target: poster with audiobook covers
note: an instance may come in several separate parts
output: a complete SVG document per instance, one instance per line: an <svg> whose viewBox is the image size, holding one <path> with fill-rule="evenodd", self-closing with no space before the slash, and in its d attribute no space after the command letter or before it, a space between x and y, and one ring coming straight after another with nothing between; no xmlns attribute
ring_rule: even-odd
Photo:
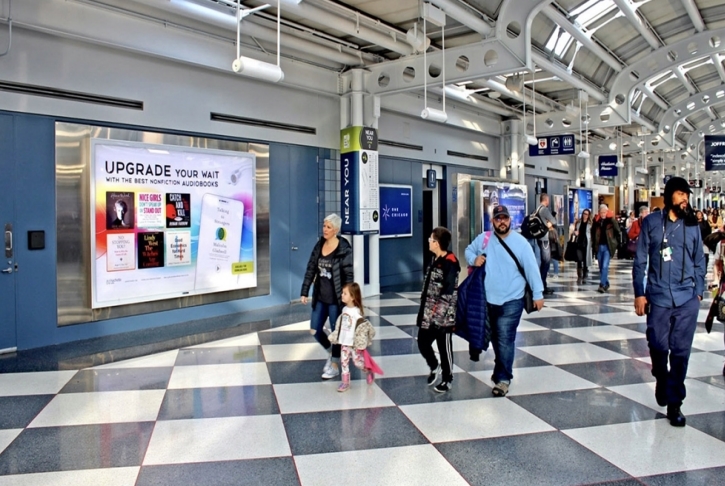
<svg viewBox="0 0 725 486"><path fill-rule="evenodd" d="M94 257L92 268L92 308L98 308L215 292L255 287L257 283L256 242L255 155L251 153L196 149L186 147L100 140L93 140L91 148L93 156L91 192L94 198L92 224L92 253Z"/></svg>

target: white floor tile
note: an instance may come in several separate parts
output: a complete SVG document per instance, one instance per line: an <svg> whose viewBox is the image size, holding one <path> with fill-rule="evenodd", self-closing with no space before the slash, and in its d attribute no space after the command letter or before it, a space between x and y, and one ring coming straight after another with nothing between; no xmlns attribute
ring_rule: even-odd
<svg viewBox="0 0 725 486"><path fill-rule="evenodd" d="M375 335L374 340L395 339L408 339L412 336L404 331L394 326L380 326L375 328Z"/></svg>
<svg viewBox="0 0 725 486"><path fill-rule="evenodd" d="M725 411L725 390L694 379L686 379L685 384L687 391L687 396L684 401L682 407L683 415L719 412ZM644 405L658 411L665 412L666 408L657 405L654 396L655 383L651 383L627 385L612 387L607 387L612 391Z"/></svg>
<svg viewBox="0 0 725 486"><path fill-rule="evenodd" d="M721 375L723 368L723 363L725 357L713 353L705 352L700 353L691 353L688 364L687 377L703 377L717 375Z"/></svg>
<svg viewBox="0 0 725 486"><path fill-rule="evenodd" d="M12 443L23 430L24 429L0 429L0 455L10 443Z"/></svg>
<svg viewBox="0 0 725 486"><path fill-rule="evenodd" d="M536 324L532 322L522 319L519 323L517 330L517 332L523 332L536 331L549 330L542 326Z"/></svg>
<svg viewBox="0 0 725 486"><path fill-rule="evenodd" d="M0 396L42 395L43 394L57 394L65 385L78 371L74 370L71 371L57 371L26 373L8 373L0 374Z"/></svg>
<svg viewBox="0 0 725 486"><path fill-rule="evenodd" d="M65 486L133 486L136 482L140 467L115 467L114 468L79 470L24 474L20 475L0 476L0 486L36 486L40 485Z"/></svg>
<svg viewBox="0 0 725 486"><path fill-rule="evenodd" d="M725 443L691 427L679 428L672 427L666 419L654 420L576 429L563 431L568 436L631 475L637 477L655 475L688 470L725 466Z"/></svg>
<svg viewBox="0 0 725 486"><path fill-rule="evenodd" d="M340 381L335 380L319 383L285 384L273 385L281 413L300 413L321 411L340 410L393 406L395 405L388 397L376 384L368 385L362 380L355 380L348 391L344 393L337 392Z"/></svg>
<svg viewBox="0 0 725 486"><path fill-rule="evenodd" d="M173 369L167 389L177 389L234 386L257 385L272 384L265 362L258 363L243 363L185 366L178 366Z"/></svg>
<svg viewBox="0 0 725 486"><path fill-rule="evenodd" d="M632 309L631 311L627 312L599 313L601 314L588 314L581 316L587 318L608 324L614 325L623 324L629 324L646 323L646 316L637 316Z"/></svg>
<svg viewBox="0 0 725 486"><path fill-rule="evenodd" d="M487 438L550 431L556 430L526 410L507 399L495 398L482 399L401 406L400 409L429 440L434 443Z"/></svg>
<svg viewBox="0 0 725 486"><path fill-rule="evenodd" d="M709 309L700 309L698 312L698 317L697 322L702 323L704 323L709 313Z"/></svg>
<svg viewBox="0 0 725 486"><path fill-rule="evenodd" d="M291 454L281 415L259 415L253 416L161 421L157 422L148 447L143 465L176 464L290 456Z"/></svg>
<svg viewBox="0 0 725 486"><path fill-rule="evenodd" d="M575 328L556 329L555 331L586 342L595 342L621 340L638 339L642 339L646 338L645 334L632 330L615 326L599 326Z"/></svg>
<svg viewBox="0 0 725 486"><path fill-rule="evenodd" d="M404 447L375 449L323 454L296 456L295 461L302 486L337 486L349 484L359 485L372 484L379 486L397 486L407 484L414 484L418 486L437 486L441 485L464 486L468 484L443 456L430 444ZM346 465L342 467L334 467L334 474L330 472L330 464Z"/></svg>
<svg viewBox="0 0 725 486"><path fill-rule="evenodd" d="M118 361L93 367L93 369L106 369L129 368L169 367L174 366L178 353L178 349L168 351L126 360Z"/></svg>
<svg viewBox="0 0 725 486"><path fill-rule="evenodd" d="M580 305L590 305L590 302L585 300L573 298L566 298L562 299L558 298L556 299L545 299L545 307L554 308L565 311L567 306Z"/></svg>
<svg viewBox="0 0 725 486"><path fill-rule="evenodd" d="M374 317L379 316L379 313L369 308L365 307L365 316L368 317Z"/></svg>
<svg viewBox="0 0 725 486"><path fill-rule="evenodd" d="M267 362L294 361L298 361L327 359L328 355L327 351L319 344L315 342L309 343L288 344L270 345L262 345L264 355Z"/></svg>
<svg viewBox="0 0 725 486"><path fill-rule="evenodd" d="M259 332L266 332L264 333L273 332L298 331L310 331L310 320L307 320L296 323L286 325L265 330Z"/></svg>
<svg viewBox="0 0 725 486"><path fill-rule="evenodd" d="M594 290L579 290L577 291L559 292L558 295L563 297L581 299L586 298L597 297L603 295ZM594 287L597 288L598 286Z"/></svg>
<svg viewBox="0 0 725 486"><path fill-rule="evenodd" d="M725 350L725 343L723 339L723 333L714 331L710 333L696 333L694 337L693 344L694 348L706 351L720 351Z"/></svg>
<svg viewBox="0 0 725 486"><path fill-rule="evenodd" d="M421 296L421 291L415 291L413 292L398 292L397 295L407 299L419 299Z"/></svg>
<svg viewBox="0 0 725 486"><path fill-rule="evenodd" d="M416 325L417 314L412 314L390 315L386 315L382 312L382 317L387 321L394 325Z"/></svg>
<svg viewBox="0 0 725 486"><path fill-rule="evenodd" d="M575 314L570 313L563 310L559 308L546 307L546 302L545 306L542 310L528 314L524 311L522 318L528 320L540 318L555 317L563 317L574 316Z"/></svg>
<svg viewBox="0 0 725 486"><path fill-rule="evenodd" d="M237 336L216 341L210 342L188 347L183 349L208 348L247 346L258 346L260 343L257 332L253 333Z"/></svg>
<svg viewBox="0 0 725 486"><path fill-rule="evenodd" d="M402 306L419 306L419 304L415 302L405 298L382 299L370 298L364 298L364 305L375 308L393 307ZM381 313L385 313L381 309Z"/></svg>
<svg viewBox="0 0 725 486"><path fill-rule="evenodd" d="M629 357L600 347L589 343L576 343L572 344L567 344L536 346L520 347L520 349L551 364L558 365L576 363L592 362L625 359L629 359Z"/></svg>
<svg viewBox="0 0 725 486"><path fill-rule="evenodd" d="M384 372L383 378L391 378L428 375L430 371L424 359L418 354L409 354L405 355L372 356L376 362ZM453 369L453 373L461 373L466 371L454 364Z"/></svg>
<svg viewBox="0 0 725 486"><path fill-rule="evenodd" d="M513 371L514 377L511 383L508 395L513 396L526 395L574 390L597 388L597 384L590 382L554 366L543 366L541 367L517 368ZM477 371L475 372L470 372L471 375L490 386L495 386L491 380L491 371Z"/></svg>
<svg viewBox="0 0 725 486"><path fill-rule="evenodd" d="M75 425L155 421L166 390L133 390L131 391L120 391L81 393L70 393L57 395L36 417L28 427L45 427Z"/></svg>

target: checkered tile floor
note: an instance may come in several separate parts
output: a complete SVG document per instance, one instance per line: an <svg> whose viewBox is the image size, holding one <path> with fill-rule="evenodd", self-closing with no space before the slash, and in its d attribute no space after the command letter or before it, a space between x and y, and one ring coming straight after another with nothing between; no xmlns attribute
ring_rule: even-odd
<svg viewBox="0 0 725 486"><path fill-rule="evenodd" d="M549 484L725 484L725 399L723 325L718 323L711 335L698 328L688 374L685 429L672 428L655 403L643 319L633 314L629 261L612 263L609 294L596 293L596 272L586 285L577 286L570 270L549 283L556 292L542 312L524 316L519 328L513 383L507 398L492 398L490 377L494 356L490 349L479 362L470 362L465 341L454 339L455 378L452 391L441 396L425 385L427 369L414 341L418 293L389 294L365 301L378 334L370 351L386 373L369 387L358 373L349 392L336 393L337 382L319 380L325 354L309 333L307 321L195 346L80 370L0 374L0 485L184 485L188 484L321 485L362 484L380 485ZM703 302L699 320L704 322L709 302Z"/></svg>

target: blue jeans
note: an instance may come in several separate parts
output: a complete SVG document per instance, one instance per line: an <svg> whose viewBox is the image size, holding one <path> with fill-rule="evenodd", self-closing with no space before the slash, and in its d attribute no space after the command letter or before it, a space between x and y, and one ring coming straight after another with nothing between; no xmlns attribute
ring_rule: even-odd
<svg viewBox="0 0 725 486"><path fill-rule="evenodd" d="M491 331L491 341L495 355L495 364L492 379L494 383L505 382L509 382L513 377L512 370L514 358L516 333L524 308L524 298L519 299L507 302L502 305L487 304L487 319L490 325Z"/></svg>
<svg viewBox="0 0 725 486"><path fill-rule="evenodd" d="M559 275L560 268L559 267L559 261L557 260L552 260L553 266L553 271L554 275Z"/></svg>
<svg viewBox="0 0 725 486"><path fill-rule="evenodd" d="M597 258L599 266L600 272L600 285L602 286L609 285L608 277L608 273L611 256L607 245L599 245L597 253Z"/></svg>
<svg viewBox="0 0 725 486"><path fill-rule="evenodd" d="M335 331L336 322L341 312L337 304L326 304L318 300L313 308L311 316L311 321L310 328L315 331L315 339L328 351L332 345L332 353L333 357L340 358L340 345L333 346L330 342L327 335L323 329L325 321L329 319L331 329Z"/></svg>
<svg viewBox="0 0 725 486"><path fill-rule="evenodd" d="M551 258L550 247L550 243L548 239L542 240L533 240L535 239L528 240L534 251L534 253L540 273L541 278L545 289L547 288L547 277L550 265Z"/></svg>
<svg viewBox="0 0 725 486"><path fill-rule="evenodd" d="M699 307L699 298L695 296L689 301L679 307L666 308L651 304L651 310L647 317L647 329L646 334L652 362L652 373L659 383L666 386L668 405L681 405L686 395L685 380L693 340L697 325L697 319Z"/></svg>

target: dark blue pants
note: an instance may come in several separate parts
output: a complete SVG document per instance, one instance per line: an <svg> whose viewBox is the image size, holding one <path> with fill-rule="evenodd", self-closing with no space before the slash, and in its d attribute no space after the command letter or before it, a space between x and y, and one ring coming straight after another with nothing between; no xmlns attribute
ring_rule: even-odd
<svg viewBox="0 0 725 486"><path fill-rule="evenodd" d="M487 314L486 318L490 324L491 332L491 341L495 355L495 363L492 377L493 383L508 382L513 378L512 369L514 360L516 332L524 309L524 298L519 299L507 302L502 305L487 304Z"/></svg>
<svg viewBox="0 0 725 486"><path fill-rule="evenodd" d="M318 300L313 308L311 316L311 329L315 331L315 339L328 351L332 345L332 356L336 358L340 358L340 346L331 344L324 330L324 323L329 318L331 330L335 330L336 322L342 310L335 304L326 304Z"/></svg>
<svg viewBox="0 0 725 486"><path fill-rule="evenodd" d="M679 307L669 308L651 305L651 310L647 318L647 337L652 363L652 374L657 380L660 386L666 385L668 405L681 405L686 395L685 380L690 353L697 324L697 319L699 308L699 300L696 296Z"/></svg>

